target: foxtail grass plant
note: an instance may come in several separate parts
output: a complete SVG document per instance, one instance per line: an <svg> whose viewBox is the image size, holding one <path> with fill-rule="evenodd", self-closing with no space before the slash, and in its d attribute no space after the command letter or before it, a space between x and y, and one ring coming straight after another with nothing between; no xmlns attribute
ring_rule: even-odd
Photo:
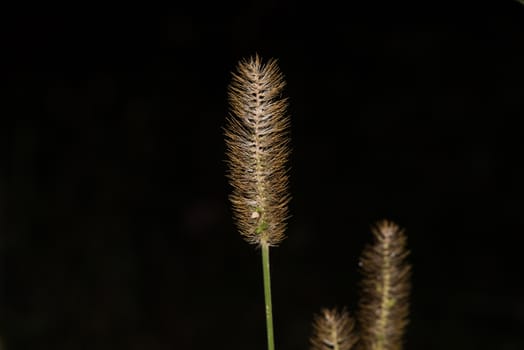
<svg viewBox="0 0 524 350"><path fill-rule="evenodd" d="M288 103L282 96L285 80L274 58L265 62L256 55L239 62L232 76L228 91L230 111L224 130L228 170L227 174L232 190L230 199L237 228L243 239L261 249L268 350L274 350L274 335L269 250L279 245L285 237L290 197L287 165L290 155L290 120L286 111ZM356 320L344 309L323 309L313 320L313 334L310 339L311 350L402 350L403 338L408 321L411 266L406 261L408 253L405 232L393 222L382 220L372 227L373 243L364 249L360 262L362 276L360 301Z"/></svg>
<svg viewBox="0 0 524 350"><path fill-rule="evenodd" d="M407 239L402 229L393 222L385 220L378 222L372 229L374 242L365 248L361 256L360 265L363 277L361 285L361 293L358 316L361 329L362 348L372 350L402 350L402 342L405 329L408 323L411 266L405 261L409 253L406 246Z"/></svg>
<svg viewBox="0 0 524 350"><path fill-rule="evenodd" d="M286 99L281 97L285 82L275 60L270 60L265 64L258 55L240 62L229 86L229 95L230 113L225 130L228 165L228 177L233 190L230 196L235 220L240 233L248 243L258 246L262 252L263 279L265 302L268 350L274 350L274 343L269 250L270 246L276 246L284 239L290 198L289 193L287 163L290 153L289 138L289 118L286 113L287 103Z"/></svg>

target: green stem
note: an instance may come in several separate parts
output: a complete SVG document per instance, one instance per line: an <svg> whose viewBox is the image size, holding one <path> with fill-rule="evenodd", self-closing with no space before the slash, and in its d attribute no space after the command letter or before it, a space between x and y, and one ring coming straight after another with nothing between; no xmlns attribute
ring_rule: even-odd
<svg viewBox="0 0 524 350"><path fill-rule="evenodd" d="M263 275L265 300L266 318L267 337L268 345L268 350L275 350L274 341L273 321L272 312L271 285L270 282L270 272L269 249L269 244L263 242L261 248L262 252Z"/></svg>

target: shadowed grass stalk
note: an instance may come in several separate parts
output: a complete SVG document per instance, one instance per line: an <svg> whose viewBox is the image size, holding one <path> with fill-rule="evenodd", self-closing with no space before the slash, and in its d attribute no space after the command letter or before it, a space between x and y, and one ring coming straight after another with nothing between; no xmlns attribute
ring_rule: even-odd
<svg viewBox="0 0 524 350"><path fill-rule="evenodd" d="M315 316L313 327L313 335L310 340L311 346L310 350L351 350L358 339L354 331L355 322L346 310L340 312L335 309L331 310L327 309L323 309L320 314Z"/></svg>
<svg viewBox="0 0 524 350"><path fill-rule="evenodd" d="M363 276L359 314L358 315L361 330L362 348L366 350L402 350L402 338L408 322L411 267L405 260L409 253L406 247L406 237L403 231L396 224L383 220L371 229L374 237L374 243L366 247L362 255L360 263Z"/></svg>
<svg viewBox="0 0 524 350"><path fill-rule="evenodd" d="M258 55L238 63L237 70L233 73L228 93L231 114L226 120L225 137L227 150L228 178L233 190L230 196L234 216L239 232L248 243L261 247L266 315L268 350L274 350L274 338L270 278L269 247L278 245L284 238L290 198L288 186L287 162L290 154L289 139L289 118L286 114L287 100L281 96L285 82L275 60L270 60L266 63L262 62Z"/></svg>

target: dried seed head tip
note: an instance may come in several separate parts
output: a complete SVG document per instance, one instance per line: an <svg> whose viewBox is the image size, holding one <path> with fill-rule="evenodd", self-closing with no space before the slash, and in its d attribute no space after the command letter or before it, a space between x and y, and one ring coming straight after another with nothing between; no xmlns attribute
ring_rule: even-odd
<svg viewBox="0 0 524 350"><path fill-rule="evenodd" d="M311 350L349 350L354 346L358 339L354 331L355 323L353 319L346 310L339 311L335 309L323 309L320 314L316 315L313 324L313 335L310 340Z"/></svg>

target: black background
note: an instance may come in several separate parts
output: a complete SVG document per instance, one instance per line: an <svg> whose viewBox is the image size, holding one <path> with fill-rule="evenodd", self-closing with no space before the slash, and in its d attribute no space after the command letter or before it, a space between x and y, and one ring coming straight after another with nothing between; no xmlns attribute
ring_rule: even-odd
<svg viewBox="0 0 524 350"><path fill-rule="evenodd" d="M406 338L406 349L524 349L524 288L522 268L524 174L521 119L524 115L524 7L514 1L486 2L388 2L346 3L287 1L194 3L190 6L151 9L127 4L122 9L66 7L5 10L2 25L2 79L6 86L2 111L0 203L2 207L0 245L1 262L0 337L5 349L265 349L264 311L259 251L245 243L236 232L227 199L230 188L225 177L223 126L227 113L227 85L238 60L258 52L264 58L276 57L286 78L292 124L291 190L293 197L287 240L272 252L273 291L277 348L307 349L313 315L322 307L347 306L353 312L358 304L358 256L370 239L369 226L378 219L389 218L406 228L414 271L411 319Z"/></svg>

